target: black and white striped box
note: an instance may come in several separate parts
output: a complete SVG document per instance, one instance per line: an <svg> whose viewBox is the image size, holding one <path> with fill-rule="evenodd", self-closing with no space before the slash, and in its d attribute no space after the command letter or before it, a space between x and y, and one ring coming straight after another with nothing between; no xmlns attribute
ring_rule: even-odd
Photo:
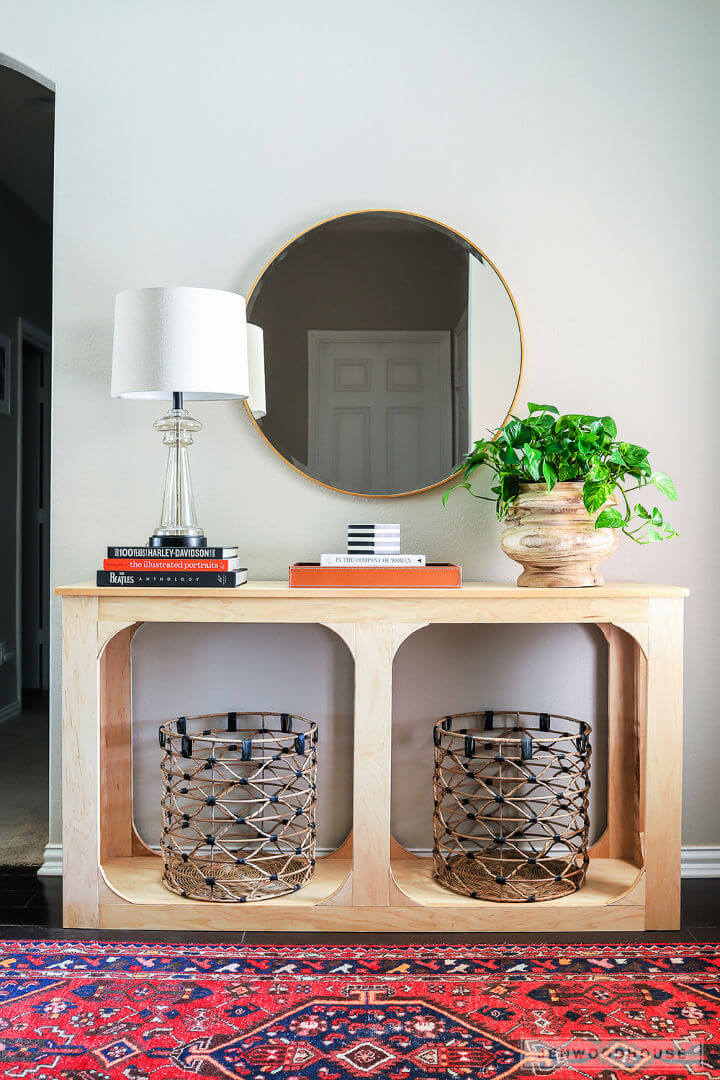
<svg viewBox="0 0 720 1080"><path fill-rule="evenodd" d="M349 554L400 554L400 524L373 523L373 524L348 524L347 529L347 549Z"/></svg>

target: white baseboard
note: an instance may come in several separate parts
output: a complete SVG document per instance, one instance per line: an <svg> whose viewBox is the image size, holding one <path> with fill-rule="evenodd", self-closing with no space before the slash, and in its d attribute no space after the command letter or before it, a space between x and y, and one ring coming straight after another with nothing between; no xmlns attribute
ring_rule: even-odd
<svg viewBox="0 0 720 1080"><path fill-rule="evenodd" d="M714 846L686 846L682 848L681 858L682 876L686 878L711 878L720 877L720 845ZM38 872L38 876L62 876L62 846L58 844L48 844L45 849L44 862ZM431 857L432 849L427 849L413 849L413 854L425 857ZM329 854L332 849L318 848L316 853L320 856Z"/></svg>
<svg viewBox="0 0 720 1080"><path fill-rule="evenodd" d="M720 877L720 846L687 846L682 848L682 876L686 878L703 878Z"/></svg>
<svg viewBox="0 0 720 1080"><path fill-rule="evenodd" d="M38 871L38 876L46 876L51 877L58 876L62 876L63 869L62 848L62 844L52 844L48 843L45 848L44 855L44 861Z"/></svg>
<svg viewBox="0 0 720 1080"><path fill-rule="evenodd" d="M0 724L12 719L21 714L21 704L19 700L17 700L7 704L0 709Z"/></svg>

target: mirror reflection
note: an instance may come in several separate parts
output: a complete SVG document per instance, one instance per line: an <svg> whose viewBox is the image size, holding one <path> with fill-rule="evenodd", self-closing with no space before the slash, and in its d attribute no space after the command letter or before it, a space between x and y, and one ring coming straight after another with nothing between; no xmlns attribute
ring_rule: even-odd
<svg viewBox="0 0 720 1080"><path fill-rule="evenodd" d="M360 495L394 495L417 491L441 482L453 473L475 440L504 422L517 390L523 360L520 327L512 298L497 271L478 249L449 228L415 215L396 212L372 211L344 215L314 227L286 246L265 269L248 300L248 320L264 329L267 411L257 425L276 450L303 473L331 487Z"/></svg>

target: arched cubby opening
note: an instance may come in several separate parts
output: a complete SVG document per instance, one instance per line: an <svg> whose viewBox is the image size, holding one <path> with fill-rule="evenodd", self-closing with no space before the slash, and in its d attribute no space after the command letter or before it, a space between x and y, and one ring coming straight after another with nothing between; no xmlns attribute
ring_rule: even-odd
<svg viewBox="0 0 720 1080"><path fill-rule="evenodd" d="M591 724L591 845L605 830L607 817L608 654L606 641L598 628L592 625L560 624L541 627L532 625L433 624L417 631L398 648L393 667L392 780L392 835L405 848L427 857L432 851L433 778L432 723L444 715L488 709L520 709L572 716ZM573 655L573 667L563 665L563 657Z"/></svg>
<svg viewBox="0 0 720 1080"><path fill-rule="evenodd" d="M158 725L169 718L232 710L288 712L315 720L319 727L318 760L317 842L319 855L326 855L340 848L352 828L353 660L344 642L328 628L315 624L180 624L146 623L134 634L132 645L133 803L135 830L145 845L157 850L160 834L160 752L158 744Z"/></svg>

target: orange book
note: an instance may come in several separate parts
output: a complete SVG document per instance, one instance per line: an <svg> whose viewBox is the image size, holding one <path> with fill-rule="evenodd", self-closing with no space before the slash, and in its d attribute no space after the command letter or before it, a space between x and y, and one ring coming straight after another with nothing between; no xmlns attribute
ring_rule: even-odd
<svg viewBox="0 0 720 1080"><path fill-rule="evenodd" d="M460 588L462 581L462 571L460 566L452 564L428 564L422 567L322 567L317 563L295 563L289 569L289 586L303 588L400 588Z"/></svg>
<svg viewBox="0 0 720 1080"><path fill-rule="evenodd" d="M183 572L204 571L227 571L240 568L238 559L216 559L194 558L190 559L170 558L105 558L103 564L103 569L107 571L158 571L162 572L173 571Z"/></svg>

